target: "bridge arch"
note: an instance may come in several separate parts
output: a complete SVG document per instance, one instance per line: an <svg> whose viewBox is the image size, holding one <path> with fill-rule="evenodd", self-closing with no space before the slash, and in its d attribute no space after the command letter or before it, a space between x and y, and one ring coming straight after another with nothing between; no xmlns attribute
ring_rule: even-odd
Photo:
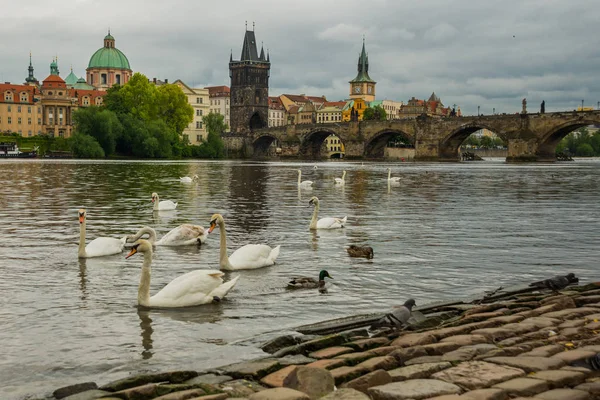
<svg viewBox="0 0 600 400"><path fill-rule="evenodd" d="M499 131L491 125L486 124L478 121L474 121L461 125L453 130L440 141L439 148L439 158L443 160L459 160L460 156L458 150L461 145L470 135L479 130L486 129L494 133L506 143L508 139L504 133Z"/></svg>
<svg viewBox="0 0 600 400"><path fill-rule="evenodd" d="M372 135L372 136L365 144L364 156L368 158L383 158L385 149L389 140L397 136L399 136L407 143L409 147L414 148L415 144L415 140L413 136L401 130L395 129L383 129Z"/></svg>
<svg viewBox="0 0 600 400"><path fill-rule="evenodd" d="M579 118L568 121L560 125L555 127L544 134L540 138L536 155L540 161L552 161L556 160L556 147L561 140L570 133L583 127L596 124L600 124L600 118L588 118Z"/></svg>
<svg viewBox="0 0 600 400"><path fill-rule="evenodd" d="M264 134L259 136L252 142L253 150L253 157L257 158L266 157L274 155L275 154L270 154L269 148L270 149L274 143L277 145L279 141L277 137L273 135L268 134Z"/></svg>
<svg viewBox="0 0 600 400"><path fill-rule="evenodd" d="M321 149L326 138L331 135L337 136L344 143L344 139L342 135L334 130L326 127L320 127L310 131L304 135L301 143L299 152L301 157L315 159L322 158Z"/></svg>

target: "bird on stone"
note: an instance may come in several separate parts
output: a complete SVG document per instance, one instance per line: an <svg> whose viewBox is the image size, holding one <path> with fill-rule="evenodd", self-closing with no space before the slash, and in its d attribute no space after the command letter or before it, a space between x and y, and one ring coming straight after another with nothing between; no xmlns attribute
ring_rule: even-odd
<svg viewBox="0 0 600 400"><path fill-rule="evenodd" d="M572 272L564 276L556 276L552 278L532 283L528 286L545 289L549 289L556 292L556 291L561 290L573 283L578 283L578 278Z"/></svg>
<svg viewBox="0 0 600 400"><path fill-rule="evenodd" d="M413 306L417 305L414 299L409 299L401 306L395 306L392 311L377 321L372 324L369 329L371 330L383 327L390 327L399 328L403 326L409 319L411 315Z"/></svg>
<svg viewBox="0 0 600 400"><path fill-rule="evenodd" d="M588 358L581 360L576 361L571 364L573 366L579 367L583 367L594 371L599 371L600 369L600 353L597 353L597 354Z"/></svg>

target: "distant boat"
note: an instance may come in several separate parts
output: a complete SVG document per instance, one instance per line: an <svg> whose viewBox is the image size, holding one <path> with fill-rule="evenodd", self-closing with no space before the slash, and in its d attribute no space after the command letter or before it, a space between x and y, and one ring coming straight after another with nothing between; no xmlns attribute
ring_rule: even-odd
<svg viewBox="0 0 600 400"><path fill-rule="evenodd" d="M0 142L0 158L33 158L37 157L37 148L32 151L27 152L23 152L19 150L17 143L12 143Z"/></svg>

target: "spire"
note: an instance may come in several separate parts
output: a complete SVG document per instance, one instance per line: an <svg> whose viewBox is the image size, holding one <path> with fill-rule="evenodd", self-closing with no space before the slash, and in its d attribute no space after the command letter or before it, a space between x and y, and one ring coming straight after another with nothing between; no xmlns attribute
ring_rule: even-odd
<svg viewBox="0 0 600 400"><path fill-rule="evenodd" d="M261 61L265 61L265 56L263 43L261 41L261 52L259 58Z"/></svg>
<svg viewBox="0 0 600 400"><path fill-rule="evenodd" d="M243 45L240 61L259 61L259 59L254 31L250 31L246 30Z"/></svg>
<svg viewBox="0 0 600 400"><path fill-rule="evenodd" d="M58 57L56 56L50 65L50 74L59 76L59 71L58 67L57 62Z"/></svg>
<svg viewBox="0 0 600 400"><path fill-rule="evenodd" d="M232 49L230 49L230 62L233 62L232 51Z"/></svg>
<svg viewBox="0 0 600 400"><path fill-rule="evenodd" d="M29 55L30 61L28 69L28 76L26 79L26 83L33 83L37 82L37 80L34 76L34 69L32 65L32 56L31 51Z"/></svg>
<svg viewBox="0 0 600 400"><path fill-rule="evenodd" d="M270 58L269 49L267 49L267 62L270 62Z"/></svg>
<svg viewBox="0 0 600 400"><path fill-rule="evenodd" d="M375 83L371 79L368 74L368 64L369 66L367 51L366 53L365 39L363 35L362 49L358 61L357 67L358 73L355 79L351 82L355 83L356 82L370 82Z"/></svg>

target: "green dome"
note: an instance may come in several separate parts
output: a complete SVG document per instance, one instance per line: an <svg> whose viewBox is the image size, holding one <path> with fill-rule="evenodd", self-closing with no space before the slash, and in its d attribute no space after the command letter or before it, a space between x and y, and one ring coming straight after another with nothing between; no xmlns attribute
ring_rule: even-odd
<svg viewBox="0 0 600 400"><path fill-rule="evenodd" d="M115 40L113 36L110 33L106 36L105 36L104 40Z"/></svg>
<svg viewBox="0 0 600 400"><path fill-rule="evenodd" d="M126 56L119 50L115 48L111 48L103 47L95 52L92 56L89 62L88 68L107 68L124 69L131 70L130 65L128 60Z"/></svg>
<svg viewBox="0 0 600 400"><path fill-rule="evenodd" d="M68 85L73 86L78 81L78 77L74 74L72 70L71 70L70 74L65 78L65 83Z"/></svg>

